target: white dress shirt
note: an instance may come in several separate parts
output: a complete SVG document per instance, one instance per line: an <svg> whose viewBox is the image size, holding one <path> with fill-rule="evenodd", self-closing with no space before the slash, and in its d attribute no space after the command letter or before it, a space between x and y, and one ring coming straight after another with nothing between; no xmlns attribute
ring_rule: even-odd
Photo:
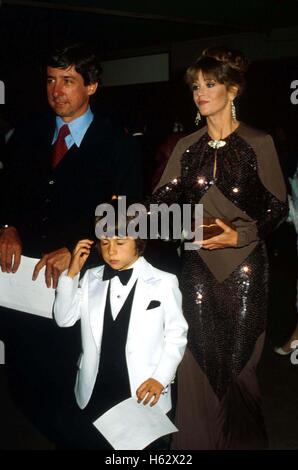
<svg viewBox="0 0 298 470"><path fill-rule="evenodd" d="M110 302L112 315L114 320L116 319L124 303L136 281L138 276L138 266L140 259L139 257L130 267L129 269L133 269L132 274L127 284L128 285L123 285L118 276L113 277L110 281Z"/></svg>
<svg viewBox="0 0 298 470"><path fill-rule="evenodd" d="M70 132L65 138L65 142L69 150L74 144L79 147L86 133L94 118L93 112L91 110L89 106L87 111L82 115L72 121L67 123ZM54 144L58 137L59 131L62 126L66 124L60 116L56 116L56 126L53 139L51 144Z"/></svg>

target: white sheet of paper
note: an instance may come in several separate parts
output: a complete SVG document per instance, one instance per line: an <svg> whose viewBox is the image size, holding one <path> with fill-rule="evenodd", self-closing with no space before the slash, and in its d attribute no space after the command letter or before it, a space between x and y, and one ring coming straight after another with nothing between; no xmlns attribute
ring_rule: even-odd
<svg viewBox="0 0 298 470"><path fill-rule="evenodd" d="M96 420L93 424L116 450L141 450L157 439L167 434L178 431L178 430L157 404L152 407L138 403L136 398L132 397L121 402L109 410Z"/></svg>
<svg viewBox="0 0 298 470"><path fill-rule="evenodd" d="M15 273L3 273L0 269L0 305L6 307L52 319L52 312L55 295L55 290L52 288L47 288L45 281L45 266L40 272L36 281L32 281L32 276L34 268L39 260L22 256L20 265L18 271Z"/></svg>

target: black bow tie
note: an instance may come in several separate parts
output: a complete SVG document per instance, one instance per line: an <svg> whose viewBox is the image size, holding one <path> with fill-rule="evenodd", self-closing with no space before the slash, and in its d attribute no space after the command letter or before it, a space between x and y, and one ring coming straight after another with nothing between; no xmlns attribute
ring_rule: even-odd
<svg viewBox="0 0 298 470"><path fill-rule="evenodd" d="M118 276L120 280L123 285L127 285L128 281L129 281L133 271L133 268L124 270L116 270L112 268L107 264L104 268L103 277L103 281L112 279L114 276Z"/></svg>

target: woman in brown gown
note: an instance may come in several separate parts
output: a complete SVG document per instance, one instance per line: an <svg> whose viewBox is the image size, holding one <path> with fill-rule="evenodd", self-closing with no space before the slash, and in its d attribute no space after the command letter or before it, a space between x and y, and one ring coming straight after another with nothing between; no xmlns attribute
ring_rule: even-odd
<svg viewBox="0 0 298 470"><path fill-rule="evenodd" d="M205 50L195 64L188 69L187 78L193 92L193 97L200 114L206 117L207 126L179 141L170 159L153 198L154 202L203 204L204 217L215 217L217 224L224 230L221 234L204 241L201 249L184 251L181 286L184 296L184 314L189 324L188 348L178 372L178 399L175 423L180 431L174 435L173 449L261 449L267 447L267 439L260 404L260 396L256 374L256 368L263 348L267 303L268 265L264 239L287 215L286 190L274 145L270 136L247 126L236 119L233 100L242 92L246 62L242 54L222 48Z"/></svg>

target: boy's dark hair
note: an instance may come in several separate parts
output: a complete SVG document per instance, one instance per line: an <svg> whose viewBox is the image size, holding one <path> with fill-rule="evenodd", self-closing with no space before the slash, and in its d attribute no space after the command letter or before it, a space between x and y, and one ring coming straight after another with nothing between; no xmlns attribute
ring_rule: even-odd
<svg viewBox="0 0 298 470"><path fill-rule="evenodd" d="M135 219L135 215L129 215L125 214L124 218L119 219L118 206L118 199L112 199L112 200L103 204L107 204L114 209L115 218L115 222L114 226L106 227L106 229L108 239L110 235L118 236L119 232L123 231L127 232L128 225ZM139 256L142 256L145 250L146 244L146 240L138 237L134 239L136 245L136 249ZM95 227L99 222L105 218L105 215L101 216L97 216L95 219ZM127 201L127 208L132 204L136 204L136 201ZM100 243L99 246L100 249Z"/></svg>
<svg viewBox="0 0 298 470"><path fill-rule="evenodd" d="M70 45L53 51L47 58L47 66L55 68L66 69L69 67L74 66L77 73L79 73L83 78L85 86L90 85L92 83L96 83L100 81L100 76L102 69L94 51L86 45L81 43Z"/></svg>
<svg viewBox="0 0 298 470"><path fill-rule="evenodd" d="M135 240L134 238L136 249L138 256L142 256L145 250L146 246L146 240L140 239L141 238L136 238ZM100 241L99 239L98 246L98 250L101 255L101 250Z"/></svg>

